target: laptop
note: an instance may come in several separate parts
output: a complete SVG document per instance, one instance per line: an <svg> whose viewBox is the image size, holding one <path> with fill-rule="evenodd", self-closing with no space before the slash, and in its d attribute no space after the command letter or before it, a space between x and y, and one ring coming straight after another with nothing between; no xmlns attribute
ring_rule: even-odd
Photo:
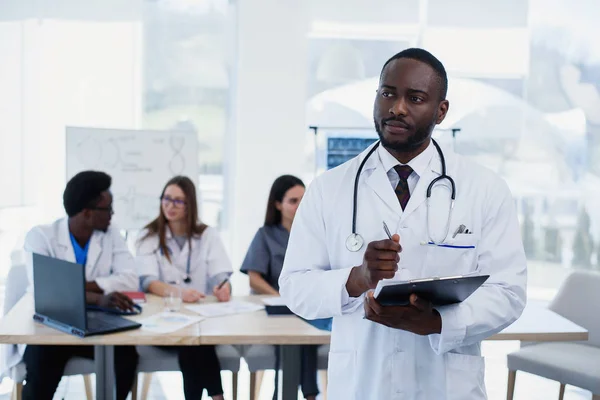
<svg viewBox="0 0 600 400"><path fill-rule="evenodd" d="M99 311L90 311L86 309L85 292L85 267L78 264L34 253L33 254L34 297L35 305L35 311L34 320L61 331L81 337L124 331L138 328L142 325L119 316Z"/></svg>

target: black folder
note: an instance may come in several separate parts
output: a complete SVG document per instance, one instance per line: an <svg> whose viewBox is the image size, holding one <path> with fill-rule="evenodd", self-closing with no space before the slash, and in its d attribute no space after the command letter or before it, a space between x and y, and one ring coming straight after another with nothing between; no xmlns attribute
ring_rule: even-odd
<svg viewBox="0 0 600 400"><path fill-rule="evenodd" d="M409 304L410 295L414 293L418 296L429 301L435 306L440 306L459 303L465 300L489 278L489 275L478 275L476 276L462 276L438 277L398 282L390 281L382 282L381 286L375 292L374 296L378 303L385 306L404 306Z"/></svg>

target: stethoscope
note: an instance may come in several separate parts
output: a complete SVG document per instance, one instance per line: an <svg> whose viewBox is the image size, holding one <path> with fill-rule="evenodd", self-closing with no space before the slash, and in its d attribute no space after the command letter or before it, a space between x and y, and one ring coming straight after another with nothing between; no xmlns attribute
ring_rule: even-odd
<svg viewBox="0 0 600 400"><path fill-rule="evenodd" d="M446 174L446 165L443 153L437 142L433 139L431 139L439 155L441 163L442 171L441 175L432 180L429 185L426 192L427 212L426 222L427 224L427 232L429 243L423 243L437 245L443 243L448 235L452 213L454 206L456 191L454 180ZM446 223L444 236L441 240L437 241L430 235L429 214L431 193L433 188L436 183L445 179L451 183L451 203L448 218ZM379 146L379 140L371 149L361 163L357 172L354 183L353 204L352 232L348 237L346 241L346 248L352 252L356 252L360 250L364 244L364 239L356 230L356 226L358 199L357 201L359 179L363 168L366 162Z"/></svg>
<svg viewBox="0 0 600 400"><path fill-rule="evenodd" d="M186 275L183 281L184 283L189 284L191 281L190 273L191 257L192 249L190 243L189 246L189 250L187 259L186 270ZM173 253L171 249L167 246L168 251L171 256ZM164 252L163 252L162 248L160 248L160 252L162 256L164 256Z"/></svg>

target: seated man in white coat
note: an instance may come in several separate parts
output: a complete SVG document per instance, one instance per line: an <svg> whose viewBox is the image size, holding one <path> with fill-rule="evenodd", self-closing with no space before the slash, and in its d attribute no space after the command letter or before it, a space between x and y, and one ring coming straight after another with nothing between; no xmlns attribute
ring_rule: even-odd
<svg viewBox="0 0 600 400"><path fill-rule="evenodd" d="M112 211L112 196L109 190L111 183L111 177L103 172L85 171L74 176L67 184L63 197L64 207L68 217L60 219L49 225L35 226L26 236L24 248L28 255L28 271L31 289L33 276L30 253L36 253L77 263L85 266L86 286L86 301L90 304L94 304L106 307L117 307L125 310L133 308L133 302L120 291L138 291L138 280L134 260L118 230L110 225ZM27 371L26 382L23 391L23 399L28 400L51 400L59 383L68 360L73 356L94 358L94 346L50 346L28 345L23 356ZM138 356L134 346L117 346L115 350L115 368L117 392L117 399L125 400L132 386L136 372Z"/></svg>
<svg viewBox="0 0 600 400"><path fill-rule="evenodd" d="M526 263L514 202L506 183L495 173L441 147L431 137L434 126L442 122L449 108L446 97L448 81L444 67L433 55L423 49L407 49L393 56L383 67L374 101L374 121L380 140L353 159L317 177L309 187L296 214L280 280L280 293L291 310L307 319L333 317L329 371L328 397L333 399L474 400L485 400L484 363L480 350L481 341L504 329L521 315L526 299ZM405 280L471 274L490 275L486 282L462 303L436 307L413 293L408 306L383 306L376 301L372 291L382 279ZM384 221L392 234L389 238L383 227Z"/></svg>

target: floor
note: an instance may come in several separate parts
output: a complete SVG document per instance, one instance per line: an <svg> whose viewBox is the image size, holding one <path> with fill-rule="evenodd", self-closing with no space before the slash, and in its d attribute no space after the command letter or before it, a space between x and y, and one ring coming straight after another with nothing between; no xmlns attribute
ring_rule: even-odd
<svg viewBox="0 0 600 400"><path fill-rule="evenodd" d="M483 342L483 353L486 359L486 386L490 400L506 400L507 371L506 366L506 354L519 348L518 342ZM518 373L514 400L539 400L558 399L559 383L524 373ZM167 372L154 375L148 400L176 400L183 399L182 383L180 374L176 372ZM85 399L83 380L79 377L63 378L54 400L80 400ZM247 368L243 363L239 376L238 400L249 400L249 374ZM273 371L266 371L259 400L271 400L274 386L273 382L274 376ZM564 400L590 400L592 396L590 392L573 387L567 386ZM6 378L0 385L0 400L9 400L13 382ZM231 374L227 372L222 373L226 399L232 399L231 388Z"/></svg>

